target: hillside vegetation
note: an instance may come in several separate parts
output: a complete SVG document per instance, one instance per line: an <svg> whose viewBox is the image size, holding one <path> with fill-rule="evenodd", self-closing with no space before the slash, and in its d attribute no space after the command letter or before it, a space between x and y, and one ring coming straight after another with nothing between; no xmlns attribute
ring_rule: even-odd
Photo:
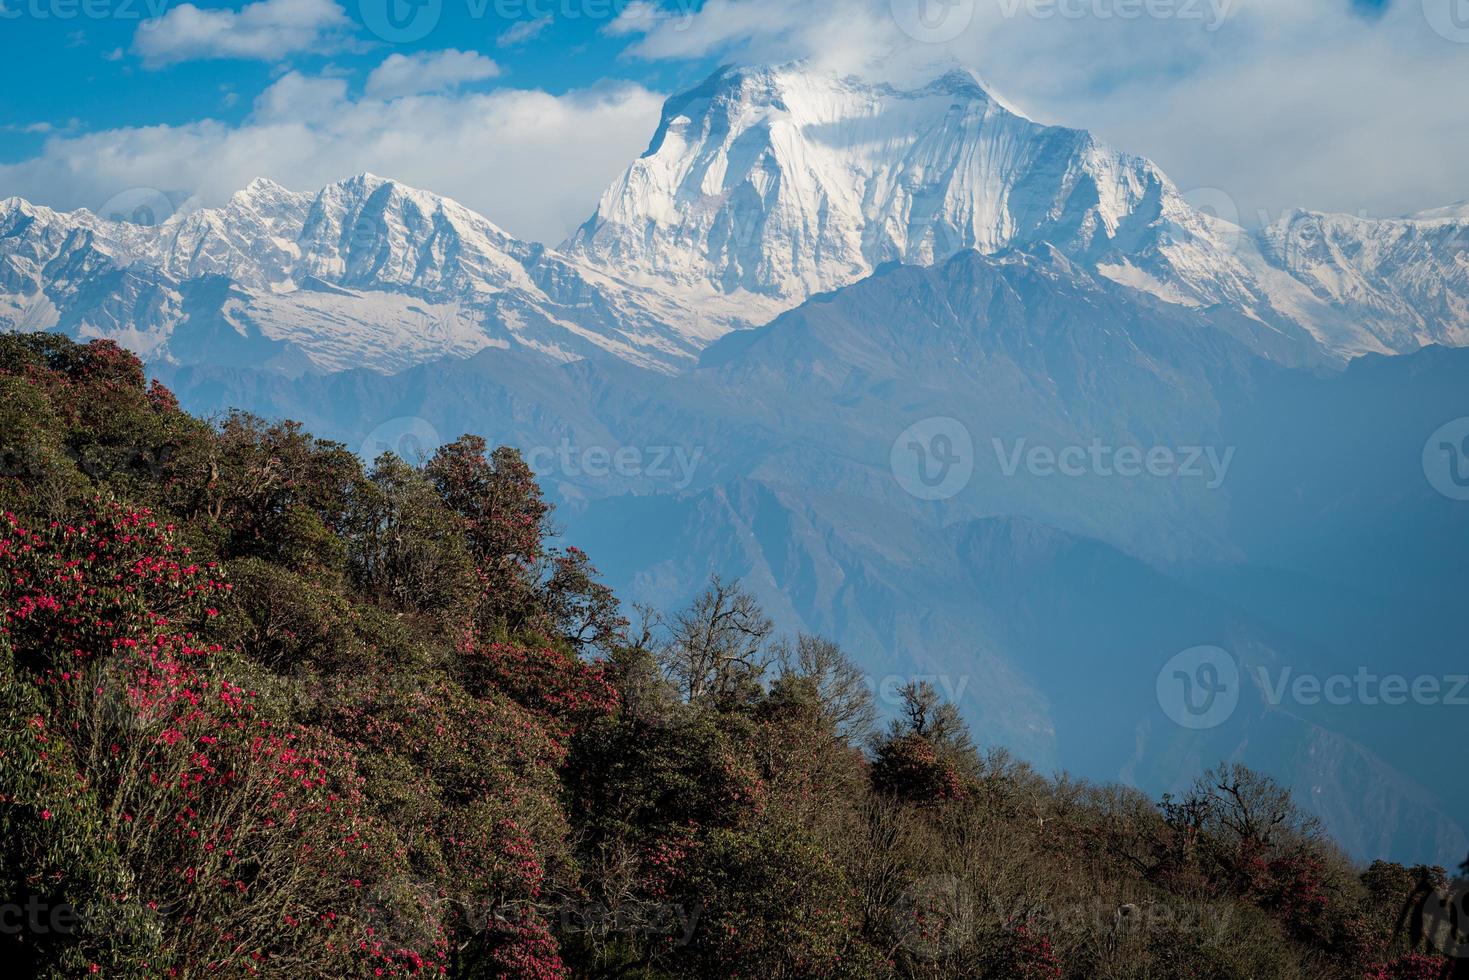
<svg viewBox="0 0 1469 980"><path fill-rule="evenodd" d="M1445 959L1444 870L1384 864L1355 868L1271 779L1228 764L1203 774L1185 797L1151 801L1126 788L1044 778L1002 753L973 745L954 709L920 681L904 687L897 718L880 725L867 680L836 646L815 636L782 637L739 584L715 580L686 610L622 610L582 551L560 546L535 477L516 452L467 435L420 461L386 455L370 464L292 424L234 414L210 422L192 417L120 347L38 334L0 337L0 879L5 892L0 938L27 975L50 977L676 977L1291 978L1464 978L1466 960Z"/></svg>

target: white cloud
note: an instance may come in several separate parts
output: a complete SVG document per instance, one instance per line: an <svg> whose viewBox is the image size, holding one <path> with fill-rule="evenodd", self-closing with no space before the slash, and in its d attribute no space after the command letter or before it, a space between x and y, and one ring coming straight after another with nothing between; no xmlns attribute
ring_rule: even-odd
<svg viewBox="0 0 1469 980"><path fill-rule="evenodd" d="M672 9L642 0L634 0L606 30L607 34L642 35L629 49L631 55L652 59L693 59L715 55L739 61L778 62L802 57L835 67L854 70L889 49L897 32L886 0L825 0L821 3L791 3L784 0L709 0L696 12ZM944 1L961 7L976 0L932 0L937 10Z"/></svg>
<svg viewBox="0 0 1469 980"><path fill-rule="evenodd" d="M553 24L554 18L550 13L535 19L518 22L498 36L497 43L498 47L510 47L526 43L535 39Z"/></svg>
<svg viewBox="0 0 1469 980"><path fill-rule="evenodd" d="M613 21L604 27L601 32L605 35L615 37L647 34L663 23L672 20L675 15L649 0L631 0Z"/></svg>
<svg viewBox="0 0 1469 980"><path fill-rule="evenodd" d="M1223 188L1248 223L1295 206L1383 214L1413 211L1469 197L1469 101L1461 97L1469 74L1469 44L1453 44L1429 28L1419 0L1394 3L1376 20L1352 15L1347 0L1238 0L1211 9L1209 0L1144 0L1141 9L1227 11L1221 27L1182 17L1100 17L1116 0L931 0L710 0L695 14L680 0L665 8L634 0L605 31L632 39L628 51L640 58L775 61L804 56L849 71L875 64L892 79L951 58L975 67L1005 96L1040 120L1090 128L1117 146L1155 158L1183 188ZM36 159L0 167L0 187L58 207L96 205L129 186L198 193L214 204L260 174L304 190L365 169L454 196L520 235L553 243L590 212L601 189L645 146L659 116L659 96L635 85L607 85L558 97L535 91L452 92L453 85L486 72L490 60L474 53L389 56L357 99L340 79L288 73L256 99L252 116L236 127L209 121L95 133L53 132ZM148 36L154 60L230 50L269 58L331 32L342 9L328 0L267 0L230 15L224 34L187 30L178 7ZM963 22L939 23L942 43L920 43L897 25L903 3L933 3L924 10L957 12Z"/></svg>
<svg viewBox="0 0 1469 980"><path fill-rule="evenodd" d="M187 2L171 9L159 19L145 21L135 33L132 48L150 68L188 60L226 58L274 61L303 50L320 50L332 35L345 30L350 22L343 8L333 0L260 0L237 11L226 9L205 10Z"/></svg>
<svg viewBox="0 0 1469 980"><path fill-rule="evenodd" d="M326 121L347 107L347 83L343 78L310 76L291 71L281 77L256 99L254 106L254 121L258 124Z"/></svg>
<svg viewBox="0 0 1469 980"><path fill-rule="evenodd" d="M1378 214L1409 212L1469 197L1469 182L1461 163L1469 157L1469 100L1461 97L1469 68L1469 43L1455 43L1430 27L1424 8L1461 0L1397 0L1376 17L1360 16L1348 0L830 0L795 4L785 0L709 0L694 16L643 15L628 54L643 58L772 62L804 57L847 71L878 64L881 75L900 78L915 68L954 59L977 69L1001 94L1042 120L1090 129L1122 149L1151 156L1185 189L1208 186L1228 192L1248 223L1295 206Z"/></svg>
<svg viewBox="0 0 1469 980"><path fill-rule="evenodd" d="M478 53L449 49L444 51L423 52L410 55L392 54L371 73L366 83L367 95L380 98L392 98L409 95L451 91L464 84L494 78L501 72L494 61Z"/></svg>
<svg viewBox="0 0 1469 980"><path fill-rule="evenodd" d="M37 158L0 166L0 186L10 193L58 208L96 207L126 188L152 188L193 198L197 205L217 205L257 176L268 176L296 190L311 190L367 170L455 198L518 236L555 244L590 215L601 192L645 146L658 121L663 96L633 84L607 83L557 96L540 91L498 89L488 93L434 94L391 99L350 98L343 80L291 74L283 76L256 99L251 116L238 126L207 120L179 126L152 126L48 138Z"/></svg>

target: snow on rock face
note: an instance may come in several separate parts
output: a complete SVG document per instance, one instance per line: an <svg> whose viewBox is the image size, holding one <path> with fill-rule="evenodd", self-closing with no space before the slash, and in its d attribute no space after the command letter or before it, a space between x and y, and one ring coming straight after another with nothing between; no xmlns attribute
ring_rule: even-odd
<svg viewBox="0 0 1469 980"><path fill-rule="evenodd" d="M1134 214L1157 217L1164 197L1176 193L1152 163L1106 149L1082 131L1040 125L1006 108L968 71L952 71L911 92L793 66L722 71L689 93L670 99L650 148L603 196L596 214L565 244L566 251L607 267L665 279L684 287L708 284L721 293L745 292L793 300L851 283L887 261L929 264L967 248L992 253L1014 243L1048 241L1083 253L1111 241Z"/></svg>
<svg viewBox="0 0 1469 980"><path fill-rule="evenodd" d="M1270 356L1344 358L1363 353L1411 351L1427 343L1469 344L1469 282L1466 278L1469 206L1444 209L1397 222L1317 216L1331 245L1315 258L1282 245L1276 229L1256 234L1194 209L1153 162L1113 150L1082 131L1038 124L1006 106L969 71L953 70L906 92L796 65L721 70L697 88L669 100L651 146L605 193L595 214L562 247L578 259L684 294L726 328L761 322L814 294L848 285L889 261L930 265L966 248L988 253L1050 245L1109 278L1184 306L1229 306L1259 324L1260 350Z"/></svg>
<svg viewBox="0 0 1469 980"><path fill-rule="evenodd" d="M80 337L112 336L151 358L331 370L361 365L390 371L440 356L465 356L490 346L519 346L558 360L607 355L668 373L687 369L705 346L734 329L764 324L815 294L849 286L888 262L931 265L961 252L1057 251L1079 268L1177 305L1231 310L1236 335L1267 357L1293 362L1411 351L1430 343L1469 345L1469 204L1386 221L1298 211L1256 234L1195 209L1153 162L1108 148L1083 131L1039 124L1003 104L968 70L949 71L907 90L796 65L727 69L668 101L651 145L604 194L594 215L558 251L519 240L455 201L365 173L305 194L259 178L219 208L176 215L156 227L53 211L13 198L0 203L0 329L59 329Z"/></svg>
<svg viewBox="0 0 1469 980"><path fill-rule="evenodd" d="M194 211L152 227L99 218L87 211L62 214L15 199L0 204L0 329L58 328L81 338L112 337L150 358L176 361L286 364L325 371L364 366L390 371L442 356L467 356L490 346L520 345L562 361L603 353L665 371L692 360L702 345L685 325L698 319L669 298L627 284L508 235L485 218L447 199L365 173L331 185L315 194L294 193L268 180L256 180L220 208Z"/></svg>
<svg viewBox="0 0 1469 980"><path fill-rule="evenodd" d="M1314 295L1335 306L1358 310L1380 326L1377 337L1389 351L1406 351L1431 343L1459 346L1469 345L1469 205L1427 211L1409 218L1380 220L1299 210L1284 215L1261 233L1262 250L1271 262L1308 287Z"/></svg>
<svg viewBox="0 0 1469 980"><path fill-rule="evenodd" d="M514 285L529 285L522 262L532 250L486 219L455 202L366 174L325 188L312 204L299 236L301 271L339 284L367 288L400 287L436 292L492 292Z"/></svg>

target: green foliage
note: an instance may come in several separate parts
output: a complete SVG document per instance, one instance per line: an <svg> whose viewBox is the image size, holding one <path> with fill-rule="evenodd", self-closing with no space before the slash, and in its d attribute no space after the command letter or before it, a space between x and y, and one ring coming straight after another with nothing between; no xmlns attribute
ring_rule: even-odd
<svg viewBox="0 0 1469 980"><path fill-rule="evenodd" d="M766 826L748 830L719 830L708 835L678 870L668 891L676 906L698 913L694 942L674 946L667 957L669 971L688 977L750 977L871 976L881 961L861 939L857 925L857 895L831 856L808 840Z"/></svg>
<svg viewBox="0 0 1469 980"><path fill-rule="evenodd" d="M348 567L355 586L378 603L400 610L444 614L449 621L459 617L470 601L475 585L473 564L461 537L456 534L456 522L422 473L388 453L378 460L367 480L362 482L350 513L344 520L350 543Z"/></svg>
<svg viewBox="0 0 1469 980"><path fill-rule="evenodd" d="M952 707L921 682L905 687L899 717L881 734L863 673L832 643L810 635L782 642L749 591L717 579L683 611L644 614L634 633L584 552L550 547L550 510L520 455L465 435L419 467L388 454L370 464L292 424L235 413L212 425L191 417L119 347L38 334L0 336L0 873L9 905L0 939L27 976L203 976L705 977L1282 978L1424 979L1447 971L1423 912L1447 885L1443 869L1376 864L1359 875L1276 783L1237 766L1206 773L1188 794L1156 805L1133 791L1043 778L999 752L981 755Z"/></svg>

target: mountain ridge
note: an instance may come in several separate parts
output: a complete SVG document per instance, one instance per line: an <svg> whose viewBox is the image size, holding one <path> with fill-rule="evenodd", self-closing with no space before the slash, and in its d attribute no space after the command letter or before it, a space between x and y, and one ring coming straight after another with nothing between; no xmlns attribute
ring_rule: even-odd
<svg viewBox="0 0 1469 980"><path fill-rule="evenodd" d="M209 360L209 338L221 338L223 356L257 358L285 370L327 372L365 363L388 372L443 357L517 345L553 360L612 357L672 374L689 369L708 344L735 330L762 325L814 295L853 284L890 262L933 264L961 251L1056 250L1084 269L1177 306L1232 310L1236 335L1267 356L1287 363L1340 362L1365 353L1404 353L1430 343L1469 345L1469 208L1451 205L1404 218L1371 219L1296 210L1256 233L1196 208L1160 168L1147 159L1111 149L1085 131L1035 123L997 98L971 70L950 70L910 88L794 65L726 68L669 101L648 148L603 195L593 214L559 249L514 238L489 219L450 199L367 173L298 193L259 177L218 208L188 211L151 228L7 199L0 206L0 328L57 329L76 337L112 336L148 358ZM311 279L346 292L301 289ZM200 288L216 276L230 288Z"/></svg>
<svg viewBox="0 0 1469 980"><path fill-rule="evenodd" d="M366 173L336 182L313 194L294 192L262 177L235 194L224 207L187 212L151 227L100 218L87 211L60 213L15 199L0 207L0 322L10 328L58 328L81 337L112 336L147 357L169 360L175 335L208 328L261 337L298 349L317 372L365 364L390 371L445 355L465 356L488 347L522 346L561 360L607 353L640 364L664 367L693 355L687 324L696 318L666 298L621 284L600 270L584 269L534 243L523 242L453 200ZM212 278L229 281L233 291L213 309L185 310L185 286ZM106 281L109 276L129 280L147 307ZM299 288L310 279L339 288L332 295Z"/></svg>

